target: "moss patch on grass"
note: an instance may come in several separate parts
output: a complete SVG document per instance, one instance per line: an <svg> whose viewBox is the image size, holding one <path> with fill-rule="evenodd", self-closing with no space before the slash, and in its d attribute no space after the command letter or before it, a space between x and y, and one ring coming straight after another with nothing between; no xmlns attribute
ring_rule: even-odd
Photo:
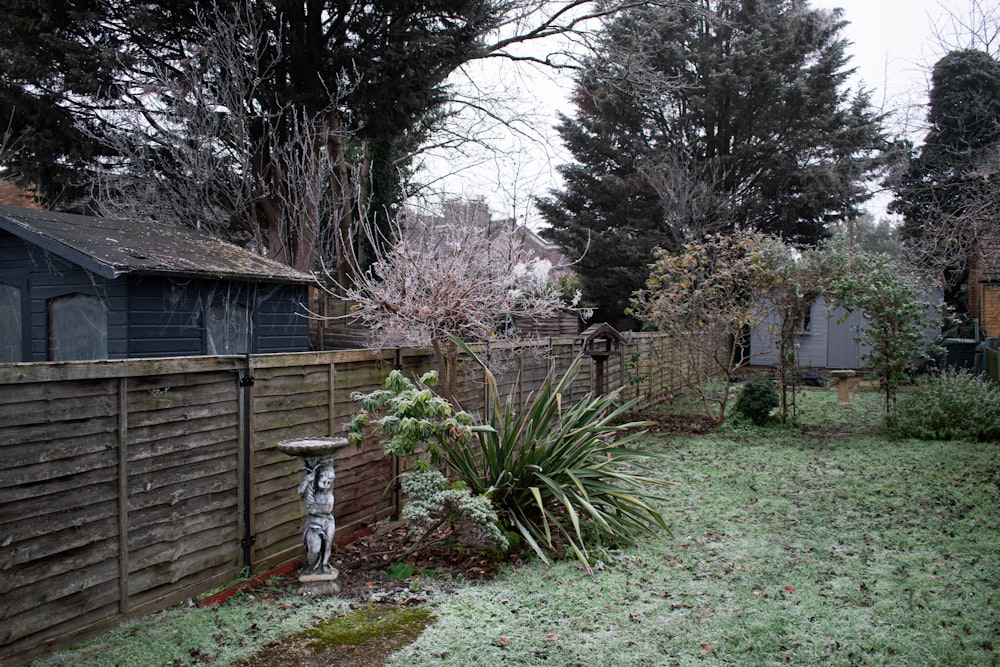
<svg viewBox="0 0 1000 667"><path fill-rule="evenodd" d="M323 648L329 646L358 646L370 640L402 635L412 642L435 618L429 609L421 607L391 608L369 606L357 610L351 613L322 622L313 628L303 633L304 637L311 639L310 645L314 648Z"/></svg>

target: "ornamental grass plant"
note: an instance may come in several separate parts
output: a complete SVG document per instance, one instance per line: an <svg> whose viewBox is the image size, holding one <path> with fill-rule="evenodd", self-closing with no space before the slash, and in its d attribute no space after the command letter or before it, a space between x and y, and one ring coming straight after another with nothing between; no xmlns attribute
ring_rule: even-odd
<svg viewBox="0 0 1000 667"><path fill-rule="evenodd" d="M649 422L626 420L635 402L618 403L618 391L599 396L588 394L573 405L563 405L581 365L579 357L559 380L551 369L541 387L523 407L501 396L496 380L486 365L466 347L466 352L481 365L486 378L489 417L487 421L490 428L477 432L469 443L451 440L441 446L441 463L451 475L465 483L472 492L489 497L500 517L545 562L567 549L589 570L591 566L588 545L618 546L634 543L641 535L670 530L656 507L658 498L652 490L666 484L663 478L644 473L645 465L657 455L631 447Z"/></svg>

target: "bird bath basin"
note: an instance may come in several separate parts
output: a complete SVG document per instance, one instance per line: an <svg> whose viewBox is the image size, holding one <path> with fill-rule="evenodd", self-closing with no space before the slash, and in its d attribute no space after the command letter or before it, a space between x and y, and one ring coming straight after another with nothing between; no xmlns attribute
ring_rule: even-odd
<svg viewBox="0 0 1000 667"><path fill-rule="evenodd" d="M280 441L276 445L277 450L287 455L306 458L326 457L330 455L348 444L346 438L329 438L296 439Z"/></svg>

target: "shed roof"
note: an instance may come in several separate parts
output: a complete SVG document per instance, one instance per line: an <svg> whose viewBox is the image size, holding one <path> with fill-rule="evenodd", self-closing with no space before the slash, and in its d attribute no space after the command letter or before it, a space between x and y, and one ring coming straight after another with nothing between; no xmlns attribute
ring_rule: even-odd
<svg viewBox="0 0 1000 667"><path fill-rule="evenodd" d="M307 283L315 281L313 276L192 229L158 223L92 217L0 205L0 229L31 243L105 278L112 279L125 275L161 275L233 279L258 282Z"/></svg>

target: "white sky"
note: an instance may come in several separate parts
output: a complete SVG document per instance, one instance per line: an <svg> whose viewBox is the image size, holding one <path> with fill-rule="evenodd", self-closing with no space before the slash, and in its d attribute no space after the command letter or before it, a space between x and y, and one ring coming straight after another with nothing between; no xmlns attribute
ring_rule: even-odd
<svg viewBox="0 0 1000 667"><path fill-rule="evenodd" d="M501 128L477 127L476 136L503 148L498 152L468 150L466 156L443 152L428 159L420 178L438 174L434 187L442 190L445 197L485 197L497 217L514 217L536 228L541 222L530 202L533 196L543 195L562 184L554 167L570 160L553 128L559 109L571 116L574 108L565 98L571 87L571 74L519 72L509 64L482 66L470 73L479 89L473 96L502 90L517 97L508 104L524 116L514 134ZM842 34L849 42L850 65L858 69L852 88L861 85L872 91L872 104L893 114L892 133L905 132L918 143L923 135L928 73L932 64L943 55L933 33L945 10L959 14L968 10L970 0L812 0L811 5L820 8L843 7L848 25ZM876 216L882 215L889 197L881 194L869 207Z"/></svg>

